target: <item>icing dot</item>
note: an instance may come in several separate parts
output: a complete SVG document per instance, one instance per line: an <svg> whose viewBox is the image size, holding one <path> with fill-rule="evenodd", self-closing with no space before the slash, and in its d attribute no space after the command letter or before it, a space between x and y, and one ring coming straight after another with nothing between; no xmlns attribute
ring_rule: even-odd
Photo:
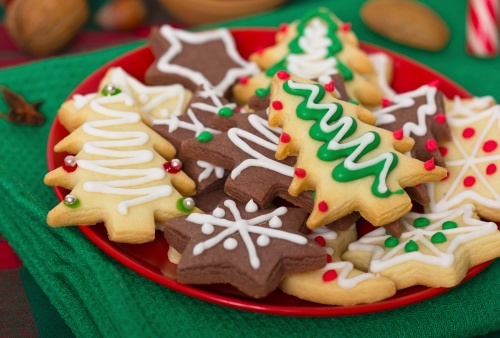
<svg viewBox="0 0 500 338"><path fill-rule="evenodd" d="M71 194L67 194L69 195L66 195L63 201L64 205L65 205L71 208L76 208L80 206L80 200L75 196Z"/></svg>
<svg viewBox="0 0 500 338"><path fill-rule="evenodd" d="M382 101L382 107L385 108L391 105L392 103L392 101L391 100L387 98L383 98Z"/></svg>
<svg viewBox="0 0 500 338"><path fill-rule="evenodd" d="M328 211L328 204L324 201L322 201L318 203L318 209L320 212L324 212Z"/></svg>
<svg viewBox="0 0 500 338"><path fill-rule="evenodd" d="M214 217L221 218L225 216L225 212L223 208L218 207L217 208L213 210L212 214Z"/></svg>
<svg viewBox="0 0 500 338"><path fill-rule="evenodd" d="M224 241L223 246L226 250L233 250L237 247L238 243L236 239L232 238L228 238Z"/></svg>
<svg viewBox="0 0 500 338"><path fill-rule="evenodd" d="M335 89L334 85L334 81L333 80L329 82L324 85L325 90L329 92L333 92Z"/></svg>
<svg viewBox="0 0 500 338"><path fill-rule="evenodd" d="M102 89L101 94L104 96L111 96L116 95L121 93L121 90L116 87L113 83L109 83L105 85L106 86Z"/></svg>
<svg viewBox="0 0 500 338"><path fill-rule="evenodd" d="M311 194L311 198L314 199L316 195L316 191L312 191Z"/></svg>
<svg viewBox="0 0 500 338"><path fill-rule="evenodd" d="M172 159L171 161L168 161L162 165L165 171L171 174L175 174L179 172L182 168L182 163L180 160L176 159Z"/></svg>
<svg viewBox="0 0 500 338"><path fill-rule="evenodd" d="M431 152L436 150L438 146L438 144L436 140L430 139L428 141L427 139L426 146L427 150Z"/></svg>
<svg viewBox="0 0 500 338"><path fill-rule="evenodd" d="M431 87L438 88L440 84L440 80L439 79L435 79L437 80L434 80L428 83L428 86Z"/></svg>
<svg viewBox="0 0 500 338"><path fill-rule="evenodd" d="M215 230L213 225L209 223L204 223L201 228L202 233L206 235L209 235L213 233L214 231Z"/></svg>
<svg viewBox="0 0 500 338"><path fill-rule="evenodd" d="M397 140L401 140L403 137L403 131L402 129L398 129L393 132L393 137Z"/></svg>
<svg viewBox="0 0 500 338"><path fill-rule="evenodd" d="M438 123L443 124L445 123L447 119L446 120L446 115L442 114L436 114L434 117L434 118Z"/></svg>
<svg viewBox="0 0 500 338"><path fill-rule="evenodd" d="M286 143L290 142L291 138L290 135L284 132L281 135L280 140L281 142Z"/></svg>
<svg viewBox="0 0 500 338"><path fill-rule="evenodd" d="M256 48L256 53L260 55L263 53L264 49L264 48L260 46Z"/></svg>
<svg viewBox="0 0 500 338"><path fill-rule="evenodd" d="M281 219L277 216L273 216L269 222L269 226L272 228L277 229L275 228L280 228L282 227L282 223Z"/></svg>
<svg viewBox="0 0 500 338"><path fill-rule="evenodd" d="M340 28L342 32L349 32L351 30L352 24L353 23L348 22L347 23L343 23Z"/></svg>
<svg viewBox="0 0 500 338"><path fill-rule="evenodd" d="M281 101L277 100L274 100L272 103L272 108L276 110L280 110L283 109L283 105Z"/></svg>
<svg viewBox="0 0 500 338"><path fill-rule="evenodd" d="M233 110L231 108L227 107L223 107L219 109L217 113L220 116L225 117L229 117L233 115Z"/></svg>
<svg viewBox="0 0 500 338"><path fill-rule="evenodd" d="M198 135L197 140L199 142L208 142L212 140L213 138L213 134L207 131L203 131Z"/></svg>
<svg viewBox="0 0 500 338"><path fill-rule="evenodd" d="M418 245L415 241L411 240L409 240L409 241L405 246L405 252L413 252L418 250Z"/></svg>
<svg viewBox="0 0 500 338"><path fill-rule="evenodd" d="M323 236L318 236L313 239L321 246L324 247L326 245L326 241Z"/></svg>
<svg viewBox="0 0 500 338"><path fill-rule="evenodd" d="M332 269L333 270L328 270L324 273L322 277L324 282L329 282L334 280L337 279L338 276L336 271Z"/></svg>
<svg viewBox="0 0 500 338"><path fill-rule="evenodd" d="M333 260L331 255L327 254L326 257L326 261L327 263L331 263L332 261Z"/></svg>
<svg viewBox="0 0 500 338"><path fill-rule="evenodd" d="M436 232L431 238L431 242L437 244L446 242L447 240L446 236L441 232Z"/></svg>
<svg viewBox="0 0 500 338"><path fill-rule="evenodd" d="M491 175L495 173L497 171L497 167L496 164L492 163L488 165L486 169L486 173L487 175Z"/></svg>
<svg viewBox="0 0 500 338"><path fill-rule="evenodd" d="M176 206L178 210L185 213L189 213L190 212L194 209L195 205L194 201L192 198L188 197L186 198L181 198L177 200Z"/></svg>
<svg viewBox="0 0 500 338"><path fill-rule="evenodd" d="M462 134L463 138L467 138L466 139L473 137L475 133L475 129L470 127L468 127L464 129Z"/></svg>
<svg viewBox="0 0 500 338"><path fill-rule="evenodd" d="M76 158L74 156L70 155L69 155L64 158L63 167L64 171L69 172L74 172L77 168L78 166L76 162Z"/></svg>
<svg viewBox="0 0 500 338"><path fill-rule="evenodd" d="M429 225L430 224L430 220L427 218L423 217L419 217L414 220L413 225L418 228L421 228Z"/></svg>
<svg viewBox="0 0 500 338"><path fill-rule="evenodd" d="M295 176L297 176L299 178L304 178L306 175L306 171L304 169L300 168L296 168L294 172Z"/></svg>
<svg viewBox="0 0 500 338"><path fill-rule="evenodd" d="M390 248L397 246L399 243L399 239L391 236L392 237L387 238L384 242L384 246Z"/></svg>
<svg viewBox="0 0 500 338"><path fill-rule="evenodd" d="M465 187L472 187L476 182L476 181L475 177L471 176L468 176L464 178L463 183Z"/></svg>
<svg viewBox="0 0 500 338"><path fill-rule="evenodd" d="M456 222L452 221L447 221L442 224L442 229L445 230L456 228L458 227L458 224Z"/></svg>
<svg viewBox="0 0 500 338"><path fill-rule="evenodd" d="M434 158L431 158L431 159L425 162L424 163L424 168L428 171L430 171L434 169L435 167Z"/></svg>
<svg viewBox="0 0 500 338"><path fill-rule="evenodd" d="M450 175L449 171L447 171L445 177L442 178L441 181L445 181L447 178L448 180L448 178Z"/></svg>
<svg viewBox="0 0 500 338"><path fill-rule="evenodd" d="M255 90L255 94L260 97L262 98L266 96L267 94L267 90L263 88L259 88Z"/></svg>
<svg viewBox="0 0 500 338"><path fill-rule="evenodd" d="M442 157L446 156L448 152L448 148L444 147L439 147L439 151Z"/></svg>
<svg viewBox="0 0 500 338"><path fill-rule="evenodd" d="M486 152L491 152L495 150L498 146L498 143L494 140L489 140L485 142L483 146L483 150Z"/></svg>
<svg viewBox="0 0 500 338"><path fill-rule="evenodd" d="M279 31L283 33L285 33L288 29L288 25L285 23L283 23L279 25Z"/></svg>
<svg viewBox="0 0 500 338"><path fill-rule="evenodd" d="M282 80L288 80L290 78L290 74L288 72L281 70L276 73L278 78Z"/></svg>
<svg viewBox="0 0 500 338"><path fill-rule="evenodd" d="M252 198L246 205L245 207L245 211L248 212L256 212L258 209L258 207L256 203L255 203Z"/></svg>
<svg viewBox="0 0 500 338"><path fill-rule="evenodd" d="M267 236L263 234L261 234L257 239L257 244L262 247L264 247L270 244L270 238Z"/></svg>
<svg viewBox="0 0 500 338"><path fill-rule="evenodd" d="M243 85L246 85L248 83L249 79L248 77L242 77L239 79L239 83Z"/></svg>

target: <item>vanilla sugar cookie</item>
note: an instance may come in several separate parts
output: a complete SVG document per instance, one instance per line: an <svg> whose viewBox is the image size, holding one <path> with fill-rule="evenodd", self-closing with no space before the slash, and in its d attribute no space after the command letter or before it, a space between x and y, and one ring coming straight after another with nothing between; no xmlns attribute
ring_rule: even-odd
<svg viewBox="0 0 500 338"><path fill-rule="evenodd" d="M62 202L49 212L47 218L48 224L54 227L73 225L89 225L104 222L110 241L129 243L142 243L152 241L155 235L155 221L162 221L197 210L194 206L191 198L184 198L182 194L193 194L195 189L195 183L180 170L167 172L164 168L174 162L175 149L172 145L145 125L141 120L141 110L133 104L133 100L125 93L116 90L106 96L98 94L80 109L78 116L85 116L86 122L58 143L53 150L57 152L67 152L76 156L69 155L65 158L63 166L48 173L43 180L46 185L60 186L71 191Z"/></svg>
<svg viewBox="0 0 500 338"><path fill-rule="evenodd" d="M250 60L254 61L266 71L236 84L233 91L236 100L241 103L246 103L253 94L265 96L268 91L272 76L278 71L285 70L294 75L302 77L310 80L334 74L341 74L345 79L347 92L352 99L366 105L375 106L381 103L383 95L380 90L361 75L373 72L373 66L368 56L359 48L357 41L348 24L342 23L335 15L325 8L320 8L287 26L286 30L278 34L277 44L256 52L250 56Z"/></svg>
<svg viewBox="0 0 500 338"><path fill-rule="evenodd" d="M409 213L402 218L404 230L399 239L386 234L384 229L376 229L349 245L348 250L342 255L342 259L352 262L358 269L379 274L394 281L398 290L415 285L422 285L430 287L452 287L460 283L466 275L468 270L472 267L500 256L500 233L495 223L479 220L472 204L466 204L456 208L437 213Z"/></svg>
<svg viewBox="0 0 500 338"><path fill-rule="evenodd" d="M351 242L357 239L356 230L354 225L347 231L335 231L322 227L313 230L308 236L324 247L328 258L326 266L318 270L305 273L286 275L280 285L280 289L284 292L302 299L322 304L347 306L365 303L373 303L393 296L396 291L394 282L387 278L371 273L366 273L354 268L352 263L340 260L340 256Z"/></svg>
<svg viewBox="0 0 500 338"><path fill-rule="evenodd" d="M442 212L456 207L466 203L471 203L475 205L478 214L485 219L500 223L500 172L498 168L500 164L500 106L496 105L481 112L462 117L448 117L448 121L452 134L452 141L439 143L439 148L445 162L448 172L448 176L442 180L430 183L426 185L431 201L427 209L432 212Z"/></svg>
<svg viewBox="0 0 500 338"><path fill-rule="evenodd" d="M467 98L460 98L459 96L455 96L453 99L449 99L445 98L445 107L447 116L454 117L469 117L487 109L491 107L497 103L492 96L488 96Z"/></svg>
<svg viewBox="0 0 500 338"><path fill-rule="evenodd" d="M360 106L335 99L320 84L294 77L285 72L280 72L273 80L271 91L271 105L269 111L269 125L273 127L282 126L285 138L281 137L276 152L276 158L282 159L292 155L297 155L293 179L288 191L292 195L296 195L305 190L315 190L314 208L307 222L308 228L314 228L331 222L354 211L359 211L363 217L376 226L386 225L398 219L411 209L413 203L402 188L444 178L446 169L434 165L433 161L423 162L404 155L413 145L413 139L406 137L396 137L393 133L365 123L358 117L370 113Z"/></svg>

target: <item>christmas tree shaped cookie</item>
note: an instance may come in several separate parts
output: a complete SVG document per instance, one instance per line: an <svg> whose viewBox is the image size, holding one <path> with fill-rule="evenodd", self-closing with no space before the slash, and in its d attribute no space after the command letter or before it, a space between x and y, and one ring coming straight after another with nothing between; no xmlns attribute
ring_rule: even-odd
<svg viewBox="0 0 500 338"><path fill-rule="evenodd" d="M376 226L382 226L397 220L412 208L411 200L404 191L404 187L441 179L445 176L446 170L434 165L433 161L422 162L401 154L410 150L413 145L413 139L406 137L397 137L391 132L372 126L358 119L366 110L360 106L337 100L320 84L290 76L287 72L280 72L275 76L271 89L271 104L269 114L269 125L273 127L282 126L283 132L276 153L278 160L293 155L298 155L292 182L289 188L290 194L296 195L305 190L315 190L315 206L307 222L308 227L313 228L326 224L354 211L359 211L363 217Z"/></svg>
<svg viewBox="0 0 500 338"><path fill-rule="evenodd" d="M393 280L398 290L415 285L423 285L431 287L452 287L461 282L470 268L477 265L500 256L500 233L495 223L478 220L473 204L467 204L457 208L442 212L424 214L412 212L402 217L404 231L399 239L387 235L383 229L376 229L349 245L348 250L341 258L353 262L356 267L362 270L377 273Z"/></svg>
<svg viewBox="0 0 500 338"><path fill-rule="evenodd" d="M116 88L105 96L98 94L79 110L88 120L55 146L55 151L73 154L66 157L63 166L56 169L46 175L44 181L47 185L58 186L71 190L62 202L49 212L47 219L48 224L55 227L70 225L89 225L103 222L112 241L128 243L141 243L152 241L155 235L155 221L163 221L173 217L185 214L195 209L191 198L185 198L180 194L193 194L195 187L194 182L180 170L181 165L176 159L172 159L176 152L173 146L145 125L141 120L140 110L132 104L131 98Z"/></svg>
<svg viewBox="0 0 500 338"><path fill-rule="evenodd" d="M321 83L330 75L339 73L344 77L348 94L353 99L367 105L374 106L380 104L383 96L380 90L362 76L373 72L374 70L371 62L367 55L359 48L357 39L350 29L350 25L343 23L329 10L323 8L310 13L303 18L283 28L277 35L277 44L255 53L249 58L266 71L258 75L239 82L233 89L236 100L242 102L247 102L254 93L264 96L268 91L272 76L279 70L285 70L294 75L313 80L318 79Z"/></svg>

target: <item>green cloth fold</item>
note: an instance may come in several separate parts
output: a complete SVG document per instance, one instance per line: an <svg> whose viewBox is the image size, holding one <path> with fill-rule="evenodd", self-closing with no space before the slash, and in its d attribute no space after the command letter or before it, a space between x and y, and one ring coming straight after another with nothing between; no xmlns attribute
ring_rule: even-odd
<svg viewBox="0 0 500 338"><path fill-rule="evenodd" d="M439 336L477 336L500 329L500 259L496 261L473 279L435 298L410 306L378 313L345 317L319 318L277 316L243 311L203 302L156 284L119 264L102 252L75 227L52 229L45 224L46 213L58 202L52 189L43 185L43 178L47 170L45 155L47 139L52 122L60 105L74 88L90 73L108 61L142 44L139 42L83 55L54 58L0 71L0 83L22 94L30 102L44 100L41 111L49 120L41 127L17 126L0 120L1 143L0 184L3 200L0 209L0 230L21 258L30 272L77 336L86 337L224 336L383 336L406 337ZM316 1L293 4L277 11L231 23L225 26L277 26L282 22L289 22L319 5L330 7L342 20L353 22L353 28L360 39L393 49L430 66L449 76L476 95L492 94L498 98L497 86L500 70L498 59L483 60L470 57L464 52L465 30L465 1L432 2L432 6L445 18L452 30L452 38L449 45L440 53L425 52L394 44L370 32L361 22L358 14L361 1L338 0L328 2ZM5 102L0 102L0 111L6 112Z"/></svg>

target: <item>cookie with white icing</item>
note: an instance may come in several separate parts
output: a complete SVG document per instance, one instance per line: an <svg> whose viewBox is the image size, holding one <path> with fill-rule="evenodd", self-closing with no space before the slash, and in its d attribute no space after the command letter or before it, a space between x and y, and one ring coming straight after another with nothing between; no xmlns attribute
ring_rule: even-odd
<svg viewBox="0 0 500 338"><path fill-rule="evenodd" d="M454 117L470 117L475 114L479 112L483 111L491 107L496 104L495 100L492 96L488 96L467 98L463 98L456 96L451 99L445 98L445 107L447 116Z"/></svg>
<svg viewBox="0 0 500 338"><path fill-rule="evenodd" d="M326 262L324 250L313 240L306 237L300 231L307 216L306 212L300 209L283 207L259 210L256 204L251 201L245 204L229 199L224 199L210 214L192 213L186 217L179 217L165 222L164 232L167 242L178 251L182 253L177 269L177 281L186 284L198 284L229 283L249 296L257 298L264 297L277 288L283 275L293 273L315 270L324 266Z"/></svg>
<svg viewBox="0 0 500 338"><path fill-rule="evenodd" d="M472 204L466 204L456 208L441 212L424 214L411 212L402 218L404 230L399 240L386 234L383 229L376 229L349 245L347 252L342 255L342 259L353 262L354 266L361 270L379 274L393 280L398 290L415 285L422 285L430 287L452 287L460 283L466 275L468 270L472 267L500 256L500 233L495 223L479 220Z"/></svg>
<svg viewBox="0 0 500 338"><path fill-rule="evenodd" d="M141 121L141 110L133 104L131 97L115 88L108 86L105 93L96 95L84 106L79 109L78 116L85 116L86 122L55 146L54 151L76 154L65 158L63 166L52 171L45 176L44 183L53 186L60 186L71 191L62 202L49 212L47 218L48 224L54 227L73 225L89 225L104 222L110 241L128 243L145 243L153 240L155 236L155 223L196 210L190 199L183 198L182 194L193 194L195 187L194 183L183 171L166 172L165 165L174 162L175 149L171 144L153 131Z"/></svg>
<svg viewBox="0 0 500 338"><path fill-rule="evenodd" d="M431 201L427 209L433 212L442 212L470 202L475 205L479 215L485 219L493 221L500 222L500 159L500 106L496 105L483 111L467 116L448 117L448 121L452 134L452 141L439 143L439 148L445 161L449 176L440 181L427 184L427 188Z"/></svg>
<svg viewBox="0 0 500 338"><path fill-rule="evenodd" d="M365 303L373 303L393 296L396 291L395 285L392 280L372 273L368 273L355 269L351 262L341 260L340 256L351 242L357 239L355 227L353 226L347 231L334 231L321 227L313 230L308 236L324 247L328 258L326 266L315 271L285 276L280 285L280 289L286 293L307 300L322 304L347 306Z"/></svg>

